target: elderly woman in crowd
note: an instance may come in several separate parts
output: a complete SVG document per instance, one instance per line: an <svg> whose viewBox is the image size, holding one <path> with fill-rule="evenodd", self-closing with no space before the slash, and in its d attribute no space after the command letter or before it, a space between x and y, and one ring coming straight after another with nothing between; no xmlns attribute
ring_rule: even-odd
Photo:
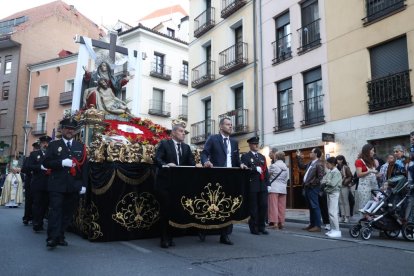
<svg viewBox="0 0 414 276"><path fill-rule="evenodd" d="M14 166L10 166L10 170L6 177L2 191L0 199L0 205L5 206L11 208L15 208L19 206L23 201L23 190L22 179L20 173L20 168Z"/></svg>
<svg viewBox="0 0 414 276"><path fill-rule="evenodd" d="M339 154L336 158L337 164L337 169L341 172L342 178L342 184L340 192L339 202L340 212L342 217L341 221L347 223L349 222L350 214L350 208L349 199L350 189L352 185L352 173L344 156Z"/></svg>
<svg viewBox="0 0 414 276"><path fill-rule="evenodd" d="M283 229L285 221L286 201L287 188L288 174L288 168L284 162L285 158L285 154L281 151L277 151L274 147L269 154L269 156L272 160L272 163L269 168L269 172L271 184L269 188L268 205L268 219L270 228L275 229Z"/></svg>

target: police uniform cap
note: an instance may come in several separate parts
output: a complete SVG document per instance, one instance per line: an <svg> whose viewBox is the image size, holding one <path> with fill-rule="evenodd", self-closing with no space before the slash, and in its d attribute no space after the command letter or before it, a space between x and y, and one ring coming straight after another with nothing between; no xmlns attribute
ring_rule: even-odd
<svg viewBox="0 0 414 276"><path fill-rule="evenodd" d="M259 137L255 136L250 138L247 140L247 143L252 144L259 144L259 139L260 141Z"/></svg>
<svg viewBox="0 0 414 276"><path fill-rule="evenodd" d="M40 145L39 141L34 141L36 142L32 143L32 147L36 147L34 148L40 147Z"/></svg>
<svg viewBox="0 0 414 276"><path fill-rule="evenodd" d="M39 136L39 141L42 142L49 142L53 139L49 136L45 135L40 137Z"/></svg>
<svg viewBox="0 0 414 276"><path fill-rule="evenodd" d="M68 128L73 129L77 128L78 124L78 122L72 118L66 118L60 121L60 123L62 128Z"/></svg>

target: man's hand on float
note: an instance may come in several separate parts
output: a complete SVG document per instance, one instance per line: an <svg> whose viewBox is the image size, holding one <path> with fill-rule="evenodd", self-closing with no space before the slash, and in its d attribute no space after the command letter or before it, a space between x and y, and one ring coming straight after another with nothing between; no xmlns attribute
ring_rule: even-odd
<svg viewBox="0 0 414 276"><path fill-rule="evenodd" d="M207 168L213 168L213 164L209 161L208 161L204 163L204 167Z"/></svg>
<svg viewBox="0 0 414 276"><path fill-rule="evenodd" d="M240 166L241 169L248 169L248 167L244 164L242 163Z"/></svg>

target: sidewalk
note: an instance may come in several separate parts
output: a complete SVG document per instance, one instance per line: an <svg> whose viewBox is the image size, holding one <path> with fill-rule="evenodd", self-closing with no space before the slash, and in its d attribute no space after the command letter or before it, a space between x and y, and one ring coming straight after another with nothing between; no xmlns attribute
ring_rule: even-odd
<svg viewBox="0 0 414 276"><path fill-rule="evenodd" d="M309 222L309 210L307 209L286 209L286 214L285 219L287 222L302 223L307 225ZM360 218L358 215L355 215L351 218L349 223L344 223L340 222L340 227L344 228L348 228L352 225L356 223Z"/></svg>

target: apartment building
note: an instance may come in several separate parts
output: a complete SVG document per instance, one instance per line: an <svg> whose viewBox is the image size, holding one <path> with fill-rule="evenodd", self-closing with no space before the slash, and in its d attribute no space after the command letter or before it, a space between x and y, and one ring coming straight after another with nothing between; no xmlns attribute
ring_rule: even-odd
<svg viewBox="0 0 414 276"><path fill-rule="evenodd" d="M202 0L190 2L190 21L189 68L191 72L189 80L189 118L191 143L202 147L209 135L218 133L219 129L218 123L221 118L226 117L231 118L234 130L233 135L239 142L241 151L248 151L246 138L257 132L258 126L257 122L256 109L258 97L257 92L257 87L255 39L255 27L254 23L255 13L254 1L242 0Z"/></svg>

